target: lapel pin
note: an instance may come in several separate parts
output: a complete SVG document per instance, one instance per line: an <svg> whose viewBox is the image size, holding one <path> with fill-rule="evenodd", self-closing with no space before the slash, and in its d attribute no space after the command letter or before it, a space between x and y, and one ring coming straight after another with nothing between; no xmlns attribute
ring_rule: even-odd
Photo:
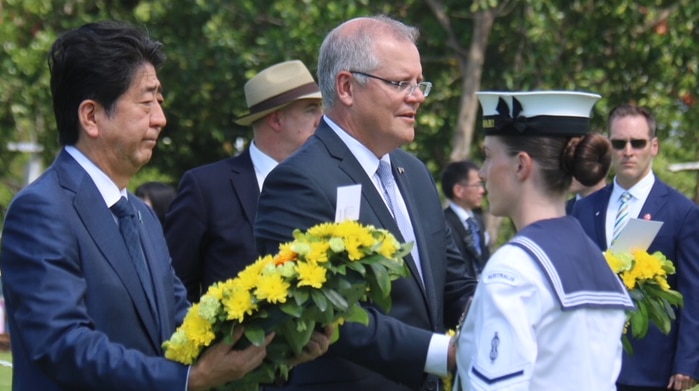
<svg viewBox="0 0 699 391"><path fill-rule="evenodd" d="M595 216L598 216L600 213L598 210L595 214Z"/></svg>
<svg viewBox="0 0 699 391"><path fill-rule="evenodd" d="M404 169L403 167L397 167L397 169L399 173L399 174L403 174L405 170Z"/></svg>

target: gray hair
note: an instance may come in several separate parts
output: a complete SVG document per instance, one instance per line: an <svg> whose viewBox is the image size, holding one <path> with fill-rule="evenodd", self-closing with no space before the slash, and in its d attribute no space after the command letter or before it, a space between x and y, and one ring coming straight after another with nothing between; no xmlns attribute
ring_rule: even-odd
<svg viewBox="0 0 699 391"><path fill-rule="evenodd" d="M325 38L320 48L317 71L319 85L323 99L323 105L327 108L333 107L336 102L337 93L335 83L337 75L342 71L354 70L368 73L376 69L381 65L374 53L374 46L373 42L377 33L389 34L398 40L407 40L415 44L419 36L419 29L406 25L399 21L384 15L377 16L358 18L350 20L333 29ZM348 33L345 27L351 23L361 23L360 27L355 29ZM366 78L364 78L363 83L366 83Z"/></svg>

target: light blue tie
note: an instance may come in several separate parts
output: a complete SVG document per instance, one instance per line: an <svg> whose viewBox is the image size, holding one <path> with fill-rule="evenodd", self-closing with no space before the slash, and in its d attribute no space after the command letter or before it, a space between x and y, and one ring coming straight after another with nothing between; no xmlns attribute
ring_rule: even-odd
<svg viewBox="0 0 699 391"><path fill-rule="evenodd" d="M631 194L628 192L624 192L620 197L620 203L615 220L613 230L613 234L611 244L614 244L618 238L622 230L628 221L629 217L629 201L631 198Z"/></svg>
<svg viewBox="0 0 699 391"><path fill-rule="evenodd" d="M408 216L404 214L399 206L397 195L397 188L390 164L381 160L377 171L383 190L385 199L403 237L406 242L414 242L411 254L420 275L422 281L422 273L417 245L414 232Z"/></svg>

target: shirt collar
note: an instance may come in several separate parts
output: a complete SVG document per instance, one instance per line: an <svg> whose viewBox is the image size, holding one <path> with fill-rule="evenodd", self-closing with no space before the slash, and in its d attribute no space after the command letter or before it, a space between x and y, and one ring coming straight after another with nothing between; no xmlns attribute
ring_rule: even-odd
<svg viewBox="0 0 699 391"><path fill-rule="evenodd" d="M255 144L254 139L250 144L249 150L251 159L256 175L258 185L261 191L264 181L269 173L275 168L278 162L260 150Z"/></svg>
<svg viewBox="0 0 699 391"><path fill-rule="evenodd" d="M614 180L613 190L611 196L611 200L617 201L624 192L628 192L632 195L632 199L644 201L648 196L653 186L655 181L655 175L651 170L647 175L629 189L624 189L618 184L616 176Z"/></svg>
<svg viewBox="0 0 699 391"><path fill-rule="evenodd" d="M325 115L324 119L329 126L338 136L348 148L353 155L370 178L374 177L379 166L379 158L364 145L345 131L338 125ZM390 166L390 159L388 154L385 154L380 160L386 161Z"/></svg>
<svg viewBox="0 0 699 391"><path fill-rule="evenodd" d="M74 146L69 145L64 147L65 151L85 170L96 186L106 205L109 207L116 203L122 196L128 198L128 192L124 189L119 189L115 183L96 165L86 156Z"/></svg>
<svg viewBox="0 0 699 391"><path fill-rule="evenodd" d="M449 201L449 205L451 209L452 209L462 222L466 221L469 218L473 217L473 213L470 211L468 211L463 208L452 201Z"/></svg>

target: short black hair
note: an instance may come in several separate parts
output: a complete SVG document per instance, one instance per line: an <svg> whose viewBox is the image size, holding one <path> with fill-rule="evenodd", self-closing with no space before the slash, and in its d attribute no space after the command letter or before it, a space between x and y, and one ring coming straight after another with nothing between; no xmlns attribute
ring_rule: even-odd
<svg viewBox="0 0 699 391"><path fill-rule="evenodd" d="M454 198L453 189L454 185L457 183L468 179L469 174L471 170L479 171L479 166L471 160L462 160L449 163L444 170L441 177L441 184L444 195L450 200Z"/></svg>
<svg viewBox="0 0 699 391"><path fill-rule="evenodd" d="M61 35L54 43L49 51L48 62L51 78L50 84L60 145L72 145L77 142L79 133L78 107L86 99L95 100L111 113L118 98L126 92L132 83L135 73L148 62L157 68L165 61L162 43L150 39L147 34L127 24L113 21L104 21L84 25Z"/></svg>

